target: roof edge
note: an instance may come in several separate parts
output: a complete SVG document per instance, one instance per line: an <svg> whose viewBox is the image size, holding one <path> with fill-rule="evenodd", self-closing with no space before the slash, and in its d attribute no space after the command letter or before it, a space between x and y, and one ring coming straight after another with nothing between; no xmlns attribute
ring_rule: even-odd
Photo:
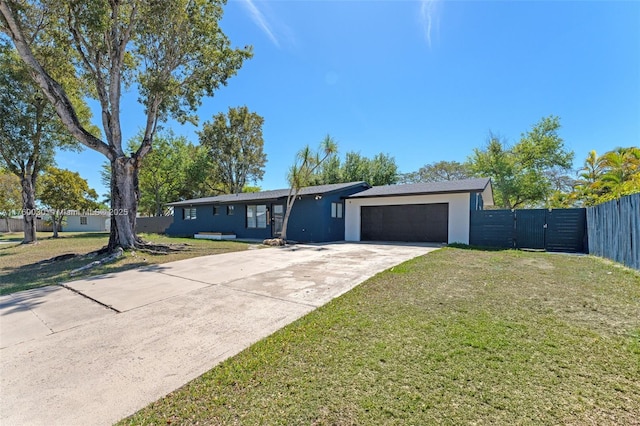
<svg viewBox="0 0 640 426"><path fill-rule="evenodd" d="M364 196L358 196L358 194L354 194L345 198L362 199L374 198L393 197L416 196L423 195L435 195L444 194L463 193L467 193L482 192L486 189L486 185L483 189L477 189L455 190L424 192L401 193L391 194L387 194Z"/></svg>
<svg viewBox="0 0 640 426"><path fill-rule="evenodd" d="M218 196L208 197L202 197L197 199L178 201L164 204L165 206L176 207L215 204L223 204L242 203L254 201L251 198L236 201L232 200L216 201L211 198L233 195L235 194L222 194ZM310 194L303 194L299 196L305 196L313 194L329 194L360 186L364 186L365 190L372 187L365 181L358 181L354 182L348 182L336 184L318 185L301 188L301 190L330 185L343 185L331 190L314 192L312 190ZM279 200L287 197L287 195L268 198L258 198L255 201L266 201ZM254 193L257 194L280 191L287 191L291 188L281 188L283 189L269 190ZM239 193L242 194L252 194L250 193Z"/></svg>

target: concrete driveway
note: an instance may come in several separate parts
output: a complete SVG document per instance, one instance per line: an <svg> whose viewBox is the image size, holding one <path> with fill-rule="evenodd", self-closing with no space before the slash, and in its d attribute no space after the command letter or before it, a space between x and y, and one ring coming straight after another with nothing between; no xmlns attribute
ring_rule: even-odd
<svg viewBox="0 0 640 426"><path fill-rule="evenodd" d="M47 287L0 297L0 424L93 425L110 424L133 413L207 371L218 363L345 292L378 272L409 259L435 250L438 246L335 243L252 250L197 258L71 282L64 287Z"/></svg>

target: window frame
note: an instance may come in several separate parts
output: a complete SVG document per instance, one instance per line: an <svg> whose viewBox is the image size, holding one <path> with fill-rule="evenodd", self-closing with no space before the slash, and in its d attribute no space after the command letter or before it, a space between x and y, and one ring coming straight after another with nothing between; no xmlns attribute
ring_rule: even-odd
<svg viewBox="0 0 640 426"><path fill-rule="evenodd" d="M252 204L246 206L245 225L247 229L265 229L268 227L267 218L268 209L266 204ZM264 220L260 219L264 216Z"/></svg>
<svg viewBox="0 0 640 426"><path fill-rule="evenodd" d="M86 216L80 216L80 225L84 225L82 226L88 225L88 217Z"/></svg>
<svg viewBox="0 0 640 426"><path fill-rule="evenodd" d="M331 218L340 219L344 218L344 206L342 202L332 202L331 205Z"/></svg>
<svg viewBox="0 0 640 426"><path fill-rule="evenodd" d="M235 215L235 205L227 205L226 208L226 213L228 216L233 215Z"/></svg>
<svg viewBox="0 0 640 426"><path fill-rule="evenodd" d="M197 217L197 211L195 207L184 207L183 210L183 220L195 220Z"/></svg>

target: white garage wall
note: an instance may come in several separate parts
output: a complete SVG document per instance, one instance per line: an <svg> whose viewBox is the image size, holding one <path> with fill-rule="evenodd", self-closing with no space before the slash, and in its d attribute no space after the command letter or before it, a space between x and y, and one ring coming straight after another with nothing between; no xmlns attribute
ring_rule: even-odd
<svg viewBox="0 0 640 426"><path fill-rule="evenodd" d="M360 220L360 210L361 206L371 206L415 204L449 203L448 229L448 235L449 243L457 242L467 244L469 243L470 199L469 193L458 193L454 194L445 194L423 195L366 198L358 199L359 198L345 200L345 241L360 241L360 231L361 227Z"/></svg>

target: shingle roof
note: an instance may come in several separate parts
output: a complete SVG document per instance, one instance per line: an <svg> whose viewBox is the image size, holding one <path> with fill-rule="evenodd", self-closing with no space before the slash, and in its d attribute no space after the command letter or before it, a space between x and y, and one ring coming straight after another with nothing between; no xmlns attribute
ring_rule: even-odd
<svg viewBox="0 0 640 426"><path fill-rule="evenodd" d="M476 178L454 181L449 181L411 184L395 185L376 186L364 191L352 195L347 198L356 198L379 197L407 195L433 194L436 193L453 193L483 191L490 183L490 178Z"/></svg>
<svg viewBox="0 0 640 426"><path fill-rule="evenodd" d="M202 204L212 204L225 203L244 202L277 199L287 197L290 189L285 189L271 190L252 193L229 194L211 197L207 197L174 202L166 204L169 206L182 206ZM362 181L358 182L353 182L305 187L300 190L299 195L307 195L322 194L354 187L361 186L368 189L369 185Z"/></svg>

